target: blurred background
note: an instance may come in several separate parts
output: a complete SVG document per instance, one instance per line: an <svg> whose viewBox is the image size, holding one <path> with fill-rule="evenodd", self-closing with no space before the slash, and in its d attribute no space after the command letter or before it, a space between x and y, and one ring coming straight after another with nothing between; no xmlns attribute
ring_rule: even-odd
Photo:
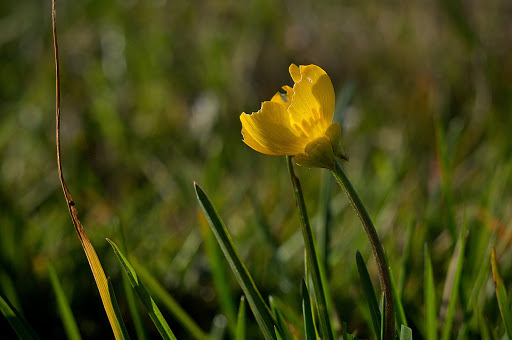
<svg viewBox="0 0 512 340"><path fill-rule="evenodd" d="M105 238L120 239L119 229L123 228L128 252L148 269L207 332L219 310L200 231L201 215L192 184L196 180L215 203L263 296L276 295L300 312L300 282L305 268L299 221L284 158L258 154L242 142L239 114L256 110L284 85L294 85L287 71L290 64L317 64L330 75L337 93L337 119L341 122L343 143L351 159L345 169L371 215L387 251L397 281L402 281L405 310L414 333L423 334L423 244L428 243L432 253L438 297L441 293L458 232L466 215L470 231L462 284L470 284L487 253L491 235L498 235L497 250L505 281L512 282L511 232L512 166L512 2L504 0L476 1L312 1L228 0L204 1L137 0L77 1L60 0L57 4L57 24L60 49L63 171L84 226L118 292L119 307L127 314L126 301L122 298L120 266ZM112 334L88 265L71 222L57 176L55 148L55 82L51 22L51 1L1 1L0 7L0 293L11 301L44 338L65 338L47 271L47 262L54 264L85 339L100 339ZM362 252L377 286L375 266L363 231L346 198L324 169L297 169L304 188L312 224L316 227L325 221L319 208L324 188L330 188L330 233L324 251L329 265L329 281L340 320L361 336L369 336L367 307L361 292L355 259L356 249ZM491 327L498 327L500 318L489 268L479 301ZM187 338L180 324L164 312L177 337ZM231 274L233 299L237 304L242 293ZM4 317L0 319L1 333L14 336ZM459 307L454 328L460 327L464 308Z"/></svg>

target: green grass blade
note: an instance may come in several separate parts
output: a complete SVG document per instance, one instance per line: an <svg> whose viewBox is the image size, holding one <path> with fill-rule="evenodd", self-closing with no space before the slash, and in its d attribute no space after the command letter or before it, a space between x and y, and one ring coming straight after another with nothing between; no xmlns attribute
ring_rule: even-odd
<svg viewBox="0 0 512 340"><path fill-rule="evenodd" d="M114 312L120 324L121 329L124 339L130 339L124 322L118 305L114 289L113 288L110 277L107 278L108 282L108 287L113 306Z"/></svg>
<svg viewBox="0 0 512 340"><path fill-rule="evenodd" d="M356 253L356 261L364 295L366 298L372 319L373 324L374 332L380 336L381 332L381 314L376 296L372 282L368 273L366 265L359 251L359 249Z"/></svg>
<svg viewBox="0 0 512 340"><path fill-rule="evenodd" d="M245 340L247 337L246 316L245 298L243 295L240 300L240 302L237 319L236 338L234 339L239 340Z"/></svg>
<svg viewBox="0 0 512 340"><path fill-rule="evenodd" d="M400 336L400 340L412 340L412 329L404 325L401 325Z"/></svg>
<svg viewBox="0 0 512 340"><path fill-rule="evenodd" d="M212 203L202 189L194 182L196 194L201 207L222 250L246 297L265 339L276 339L274 328L276 323L268 307L264 301L249 272L243 263L237 251L225 226Z"/></svg>
<svg viewBox="0 0 512 340"><path fill-rule="evenodd" d="M489 324L488 320L485 320L485 319L481 312L478 308L475 308L475 312L477 320L478 326L482 340L489 340L493 339L489 330Z"/></svg>
<svg viewBox="0 0 512 340"><path fill-rule="evenodd" d="M353 335L348 333L348 328L346 323L343 323L343 339L346 340L353 340L354 338L354 336Z"/></svg>
<svg viewBox="0 0 512 340"><path fill-rule="evenodd" d="M60 283L56 272L52 264L48 261L48 270L51 283L56 297L58 309L64 328L67 338L71 340L80 340L81 336L75 319L73 315L67 299Z"/></svg>
<svg viewBox="0 0 512 340"><path fill-rule="evenodd" d="M277 297L273 296L274 303L278 306L281 313L284 318L289 326L291 331L293 325L294 329L296 325L302 325L303 321L302 307L299 311L294 305L293 307L288 304ZM297 331L301 333L302 328Z"/></svg>
<svg viewBox="0 0 512 340"><path fill-rule="evenodd" d="M147 331L138 308L133 289L131 285L127 276L123 276L123 287L131 317L133 322L137 337L137 339L141 340L145 340L149 339L147 333Z"/></svg>
<svg viewBox="0 0 512 340"><path fill-rule="evenodd" d="M201 329L195 322L164 288L143 265L140 264L136 259L131 257L130 260L132 265L136 270L138 274L145 283L148 289L157 300L163 303L166 308L181 324L192 336L194 338L200 340L204 340L208 339L208 335L204 332Z"/></svg>
<svg viewBox="0 0 512 340"><path fill-rule="evenodd" d="M332 189L334 182L333 178L327 172L323 172L322 177L322 182L319 199L319 221L317 230L318 242L318 248L319 260L327 275L329 253L328 255L329 246L328 246L330 238L330 227L332 218L331 205L330 207L332 193Z"/></svg>
<svg viewBox="0 0 512 340"><path fill-rule="evenodd" d="M302 306L304 318L305 336L305 340L316 340L316 331L315 326L313 321L313 317L310 299L310 296L304 279L301 284L302 298Z"/></svg>
<svg viewBox="0 0 512 340"><path fill-rule="evenodd" d="M393 291L393 295L395 300L396 314L397 321L399 325L403 325L408 326L402 302L401 295L398 291L394 280L393 273L390 266L389 271L390 269L390 273L391 281Z"/></svg>
<svg viewBox="0 0 512 340"><path fill-rule="evenodd" d="M321 267L323 267L320 262L317 253L314 238L310 224L301 186L300 182L294 171L294 167L292 157L286 156L288 169L292 185L294 195L298 208L307 261L311 279L318 312L320 327L323 338L329 340L334 339L326 296L325 287L322 280Z"/></svg>
<svg viewBox="0 0 512 340"><path fill-rule="evenodd" d="M335 166L332 170L333 175L344 192L359 218L362 227L366 235L371 247L373 255L376 261L381 289L386 295L386 306L382 312L387 314L385 319L387 324L382 325L386 339L393 339L396 334L396 318L391 278L387 258L384 249L371 219L365 207L344 171L339 160L335 160Z"/></svg>
<svg viewBox="0 0 512 340"><path fill-rule="evenodd" d="M5 317L8 321L20 339L25 340L38 339L38 336L22 315L6 300L0 295L0 310Z"/></svg>
<svg viewBox="0 0 512 340"><path fill-rule="evenodd" d="M203 238L206 252L210 265L214 287L219 300L221 312L225 314L228 320L228 329L234 336L236 315L228 278L224 265L221 251L212 234L208 227L208 224L204 218L199 221L200 231Z"/></svg>
<svg viewBox="0 0 512 340"><path fill-rule="evenodd" d="M442 336L441 340L447 340L451 338L451 331L452 329L456 303L458 299L459 287L462 272L466 240L467 221L465 216L464 221L454 253L448 271L448 276L445 283L445 288L443 292L443 301L448 301L448 306L445 319Z"/></svg>
<svg viewBox="0 0 512 340"><path fill-rule="evenodd" d="M426 244L424 250L425 272L425 281L424 285L425 305L426 314L425 318L426 322L426 340L437 340L437 328L436 307L436 303L435 288L432 265L429 250Z"/></svg>
<svg viewBox="0 0 512 340"><path fill-rule="evenodd" d="M127 275L131 284L138 296L141 302L143 303L147 310L149 315L163 339L168 339L177 340L153 299L149 294L142 283L139 279L134 269L122 253L114 242L107 238L107 240L113 248L116 255Z"/></svg>
<svg viewBox="0 0 512 340"><path fill-rule="evenodd" d="M382 293L381 296L381 304L380 306L381 310L384 310L385 306L385 300L386 298L384 293ZM381 313L381 317L380 324L383 325L385 324L385 314L387 313ZM384 337L384 331L383 327L381 327L380 332L380 337L378 337L382 340L386 340Z"/></svg>
<svg viewBox="0 0 512 340"><path fill-rule="evenodd" d="M491 264L493 275L493 279L495 283L496 294L500 311L504 322L506 331L509 339L512 339L512 316L509 299L508 298L506 288L502 278L500 274L498 265L496 259L496 254L494 246L491 252Z"/></svg>
<svg viewBox="0 0 512 340"><path fill-rule="evenodd" d="M488 244L488 248L482 256L482 261L472 289L471 292L468 304L468 310L473 310L483 289L482 288L487 279L488 271L488 266L491 256L492 247L495 242L496 238L496 232L491 237Z"/></svg>
<svg viewBox="0 0 512 340"><path fill-rule="evenodd" d="M138 340L148 340L147 330L142 318L140 310L137 305L137 300L136 300L134 291L129 281L128 276L124 275L122 277L124 293L126 297L127 303ZM117 228L120 241L121 248L124 254L128 255L125 236L123 228L120 223L118 218L114 219L114 223Z"/></svg>
<svg viewBox="0 0 512 340"><path fill-rule="evenodd" d="M0 290L6 300L8 300L10 305L14 308L20 313L23 314L23 310L21 304L20 304L18 295L16 291L16 286L14 282L11 277L4 272L0 270ZM2 233L2 237L4 236Z"/></svg>
<svg viewBox="0 0 512 340"><path fill-rule="evenodd" d="M271 309L277 322L277 324L279 332L284 340L292 340L293 338L291 334L288 326L279 307L276 303L274 298L271 295L269 298Z"/></svg>
<svg viewBox="0 0 512 340"><path fill-rule="evenodd" d="M276 326L274 326L275 333L277 340L285 340L280 334Z"/></svg>
<svg viewBox="0 0 512 340"><path fill-rule="evenodd" d="M468 329L467 324L466 322L462 322L464 323L459 327L457 331L457 335L456 340L463 340L467 339L467 335Z"/></svg>

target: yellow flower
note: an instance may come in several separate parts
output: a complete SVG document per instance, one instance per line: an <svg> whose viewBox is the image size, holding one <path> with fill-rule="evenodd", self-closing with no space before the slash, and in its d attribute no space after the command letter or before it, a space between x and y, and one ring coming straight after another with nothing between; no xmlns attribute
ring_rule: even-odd
<svg viewBox="0 0 512 340"><path fill-rule="evenodd" d="M309 167L320 167L333 169L335 157L347 160L346 156L341 143L341 129L338 123L332 122L335 108L335 95L332 83L325 71L316 65L298 66L292 64L289 68L290 75L295 83L293 87L283 86L286 94L276 93L270 101L263 102L260 111L250 114L242 113L240 117L244 142L258 152L271 155L284 155L295 156L295 160L298 165Z"/></svg>

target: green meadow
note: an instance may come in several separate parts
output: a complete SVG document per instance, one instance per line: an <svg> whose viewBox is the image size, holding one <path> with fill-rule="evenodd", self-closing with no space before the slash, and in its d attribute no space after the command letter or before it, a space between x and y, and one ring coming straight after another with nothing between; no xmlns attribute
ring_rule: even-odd
<svg viewBox="0 0 512 340"><path fill-rule="evenodd" d="M345 339L511 339L512 221L512 7L510 1L390 1L152 0L56 1L56 14L60 75L60 134L62 173L74 202L66 201L59 179L56 152L56 93L51 1L1 1L0 6L0 339L125 339ZM338 160L333 170L295 166L294 158L258 153L242 141L240 114L255 112L284 85L294 86L288 70L290 64L320 66L331 79L336 96L334 119L341 127L341 138L348 160ZM375 227L388 264L380 266L360 220L361 210L355 211L343 175L353 187ZM99 261L87 257L69 213L75 209ZM395 310L388 314L381 270L388 271ZM105 277L97 286L90 266L98 270L100 261Z"/></svg>

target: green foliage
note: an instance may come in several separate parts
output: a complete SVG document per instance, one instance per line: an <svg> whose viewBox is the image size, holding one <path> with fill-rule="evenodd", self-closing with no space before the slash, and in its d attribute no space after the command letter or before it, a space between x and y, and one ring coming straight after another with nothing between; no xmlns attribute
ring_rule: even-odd
<svg viewBox="0 0 512 340"><path fill-rule="evenodd" d="M148 313L163 339L177 340L167 323L153 299L149 294L142 283L139 279L134 269L113 241L107 239L113 249L129 279L130 283L145 307Z"/></svg>
<svg viewBox="0 0 512 340"><path fill-rule="evenodd" d="M356 260L359 276L361 282L361 286L369 308L373 324L373 327L375 334L379 334L379 339L381 332L381 318L382 318L381 314L373 286L365 263L359 251L356 251Z"/></svg>
<svg viewBox="0 0 512 340"><path fill-rule="evenodd" d="M313 317L313 312L310 300L310 296L307 287L306 283L302 280L302 306L304 319L305 339L308 340L314 340L317 338L316 333L316 328L314 324Z"/></svg>
<svg viewBox="0 0 512 340"><path fill-rule="evenodd" d="M20 339L24 340L39 339L36 333L25 319L22 314L17 311L7 300L0 296L0 311L7 320L16 333Z"/></svg>
<svg viewBox="0 0 512 340"><path fill-rule="evenodd" d="M123 319L122 316L121 312L118 305L117 300L111 280L108 277L108 288L109 292L112 302L113 308L116 318L118 321L120 325L122 336L123 337L120 338L129 340L130 338Z"/></svg>
<svg viewBox="0 0 512 340"><path fill-rule="evenodd" d="M307 211L304 197L301 185L299 180L295 173L292 157L286 155L288 170L292 185L293 192L298 209L305 250L305 259L307 271L306 275L311 279L315 300L321 331L321 337L325 339L334 339L331 323L332 324L326 297L329 294L324 291L326 287L323 282L321 270L322 264L316 250L316 246Z"/></svg>
<svg viewBox="0 0 512 340"><path fill-rule="evenodd" d="M239 305L237 321L236 335L235 339L238 340L245 340L247 337L246 315L245 301L245 297L243 295L240 300L240 305Z"/></svg>
<svg viewBox="0 0 512 340"><path fill-rule="evenodd" d="M442 340L447 340L452 338L451 330L452 330L455 311L455 306L458 300L459 294L459 287L463 266L466 241L466 219L464 219L463 225L450 263L449 270L450 276L449 274L445 282L445 287L443 293L443 301L448 301L447 311L441 312L445 320L442 335Z"/></svg>
<svg viewBox="0 0 512 340"><path fill-rule="evenodd" d="M271 314L269 308L264 301L249 272L240 257L225 226L215 208L203 190L194 182L195 189L199 203L222 250L248 301L254 315L259 325L262 332L266 339L274 339L278 336L278 332L275 328L277 323Z"/></svg>
<svg viewBox="0 0 512 340"><path fill-rule="evenodd" d="M71 340L80 340L81 336L75 319L73 315L67 299L63 289L61 285L56 272L52 264L49 261L48 266L48 270L53 289L56 296L58 307L59 312L63 325L65 329L67 338ZM113 292L110 292L112 297ZM109 289L110 287L110 280L109 282Z"/></svg>
<svg viewBox="0 0 512 340"><path fill-rule="evenodd" d="M135 259L131 259L131 264L136 270L138 274L145 283L149 290L155 298L163 304L167 309L181 324L195 339L202 340L206 340L208 337L195 322L179 304L151 274L148 270Z"/></svg>
<svg viewBox="0 0 512 340"><path fill-rule="evenodd" d="M400 334L400 340L411 340L413 339L412 334L412 330L406 326L405 325L401 325Z"/></svg>
<svg viewBox="0 0 512 340"><path fill-rule="evenodd" d="M509 338L512 337L512 314L510 308L510 302L508 298L507 293L502 277L501 277L496 259L496 253L494 248L492 248L491 262L493 274L493 278L495 283L496 294L502 318L505 325L506 332Z"/></svg>

